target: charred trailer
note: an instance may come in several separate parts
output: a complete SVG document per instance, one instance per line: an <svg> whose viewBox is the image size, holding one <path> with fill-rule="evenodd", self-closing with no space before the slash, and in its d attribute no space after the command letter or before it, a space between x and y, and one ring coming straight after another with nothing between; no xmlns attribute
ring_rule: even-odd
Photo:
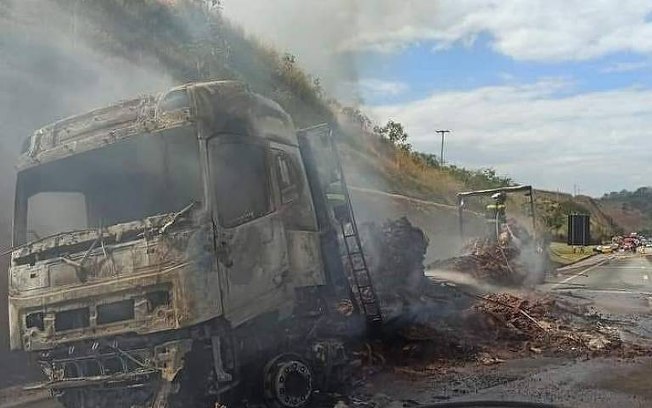
<svg viewBox="0 0 652 408"><path fill-rule="evenodd" d="M335 334L358 317L376 325L382 319L361 247L339 159L328 126L296 132L292 120L276 103L253 93L243 84L231 81L187 84L156 96L141 97L57 122L36 132L25 142L18 166L9 286L10 340L12 349L35 352L49 381L34 387L49 389L66 407L204 407L236 397L242 389L275 407L306 407L316 389L325 387L323 379L337 377L345 357L343 347ZM338 318L337 303L349 305L351 318Z"/></svg>

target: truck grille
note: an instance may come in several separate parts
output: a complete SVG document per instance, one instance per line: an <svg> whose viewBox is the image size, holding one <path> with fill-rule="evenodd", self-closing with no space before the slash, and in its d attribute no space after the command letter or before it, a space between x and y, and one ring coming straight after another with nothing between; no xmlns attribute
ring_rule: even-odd
<svg viewBox="0 0 652 408"><path fill-rule="evenodd" d="M121 301L102 305L98 305L96 309L97 313L97 319L96 321L98 325L107 324L134 319L135 314L134 309L134 300L131 299Z"/></svg>
<svg viewBox="0 0 652 408"><path fill-rule="evenodd" d="M55 313L55 321L54 325L57 332L88 327L90 326L90 314L88 308L72 309Z"/></svg>

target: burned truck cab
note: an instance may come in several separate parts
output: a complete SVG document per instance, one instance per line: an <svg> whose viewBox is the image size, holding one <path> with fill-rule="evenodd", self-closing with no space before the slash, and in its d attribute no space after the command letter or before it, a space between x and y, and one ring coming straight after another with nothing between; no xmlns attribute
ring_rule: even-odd
<svg viewBox="0 0 652 408"><path fill-rule="evenodd" d="M14 244L9 272L10 347L44 353L51 382L132 374L128 367L132 361L150 362L131 371L155 370L171 380L181 367L181 359L170 354L183 355L198 326L235 328L263 314L288 315L292 312L298 290L325 284L315 212L292 120L276 103L253 93L240 82L222 81L184 85L157 96L141 97L57 122L40 130L27 140L19 161L15 203ZM173 345L157 355L159 345ZM116 356L119 362L111 366L107 361Z"/></svg>

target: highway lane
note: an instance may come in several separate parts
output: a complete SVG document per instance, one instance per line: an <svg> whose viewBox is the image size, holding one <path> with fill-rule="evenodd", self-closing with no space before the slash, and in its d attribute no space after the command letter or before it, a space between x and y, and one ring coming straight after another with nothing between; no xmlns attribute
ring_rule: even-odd
<svg viewBox="0 0 652 408"><path fill-rule="evenodd" d="M553 291L574 290L605 292L628 292L640 294L652 293L652 257L640 255L613 255L615 256L602 258L600 262L574 268L565 268L555 275L551 276L540 289Z"/></svg>
<svg viewBox="0 0 652 408"><path fill-rule="evenodd" d="M591 308L594 312L605 318L617 321L627 327L627 332L647 338L652 339L652 257L638 254L634 255L616 255L602 259L597 263L570 269L566 268L560 273L547 279L546 283L540 286L539 290L548 291L567 298Z"/></svg>
<svg viewBox="0 0 652 408"><path fill-rule="evenodd" d="M637 254L635 255L618 255L608 258L597 264L586 267L568 269L549 280L544 287L551 290L580 289L588 291L592 290L601 291L630 291L638 293L652 293L652 257Z"/></svg>

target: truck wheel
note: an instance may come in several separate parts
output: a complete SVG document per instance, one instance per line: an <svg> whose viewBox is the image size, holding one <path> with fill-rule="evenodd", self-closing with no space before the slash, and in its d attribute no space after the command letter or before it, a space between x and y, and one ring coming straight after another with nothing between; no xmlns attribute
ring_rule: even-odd
<svg viewBox="0 0 652 408"><path fill-rule="evenodd" d="M302 408L308 405L313 394L313 373L311 367L299 355L287 353L279 355L268 362L264 370L264 392L266 403L272 408Z"/></svg>

